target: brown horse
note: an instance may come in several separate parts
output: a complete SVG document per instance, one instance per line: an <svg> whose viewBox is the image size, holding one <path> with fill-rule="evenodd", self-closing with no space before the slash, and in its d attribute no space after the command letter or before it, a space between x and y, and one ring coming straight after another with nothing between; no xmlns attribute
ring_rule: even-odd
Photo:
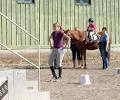
<svg viewBox="0 0 120 100"><path fill-rule="evenodd" d="M81 66L84 66L84 69L86 69L86 50L95 50L99 48L98 41L97 41L94 43L90 44L86 43L85 36L85 32L81 32L80 30L67 30L63 31L69 36L70 36L72 40L73 39L78 47L79 47L81 59ZM99 32L96 34L100 35L103 33Z"/></svg>

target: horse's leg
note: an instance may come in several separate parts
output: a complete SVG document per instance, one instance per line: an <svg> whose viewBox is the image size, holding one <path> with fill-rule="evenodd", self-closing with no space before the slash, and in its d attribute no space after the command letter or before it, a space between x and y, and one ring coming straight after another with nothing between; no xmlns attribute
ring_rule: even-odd
<svg viewBox="0 0 120 100"><path fill-rule="evenodd" d="M78 65L80 69L81 67L82 65L83 67L83 63L82 59L83 61L82 56L80 53L80 60L78 60Z"/></svg>
<svg viewBox="0 0 120 100"><path fill-rule="evenodd" d="M83 66L83 51L80 47L79 49L80 51L80 60L78 61L80 68Z"/></svg>
<svg viewBox="0 0 120 100"><path fill-rule="evenodd" d="M83 55L84 54L81 54L81 65L82 67L84 62Z"/></svg>
<svg viewBox="0 0 120 100"><path fill-rule="evenodd" d="M80 60L78 60L78 65L81 69L81 64L82 58L80 54Z"/></svg>
<svg viewBox="0 0 120 100"><path fill-rule="evenodd" d="M84 56L84 69L86 69L86 51L85 49Z"/></svg>

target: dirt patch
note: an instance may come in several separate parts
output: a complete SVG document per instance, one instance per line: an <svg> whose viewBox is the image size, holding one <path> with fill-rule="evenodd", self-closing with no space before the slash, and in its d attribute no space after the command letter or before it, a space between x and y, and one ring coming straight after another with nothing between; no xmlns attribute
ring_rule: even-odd
<svg viewBox="0 0 120 100"><path fill-rule="evenodd" d="M77 68L75 69L72 68L71 56L71 52L70 51L66 53L63 62L63 72L62 79L56 82L51 82L52 77L51 73L49 69L41 69L41 90L50 91L51 100L120 100L120 78L113 75L113 72L114 68L119 67L120 67L120 52L112 52L111 56L110 67L108 71L103 71L102 69L102 65L100 56L98 51L87 51L87 65L88 69L85 69L87 70ZM29 68L34 67L27 63L23 60L16 56L15 56L9 52L0 52L0 64L1 68ZM38 55L37 51L35 52L18 52L21 54L25 57L29 59L31 61L36 64L38 64ZM81 74L87 74L90 76L91 82L92 84L87 86L83 86L79 84L79 79ZM48 64L48 59L49 53L42 53L41 56L41 67L49 67ZM29 71L31 72L27 74L29 79L37 79L37 74L38 76L37 70L35 71Z"/></svg>
<svg viewBox="0 0 120 100"><path fill-rule="evenodd" d="M6 50L4 51L5 50L1 51L0 52L0 66L3 67L22 68L32 68L30 67L34 68L34 67L19 57L10 52ZM87 65L88 67L92 65L92 66L101 65L101 58L99 52L100 51L87 51ZM20 54L29 60L37 65L38 65L38 54L37 50L32 51L31 49L31 51L27 50L28 51L21 50L23 51L16 51ZM70 51L67 51L65 54L63 62L63 67L72 68L71 53ZM112 52L111 55L111 60L110 62L111 66L118 66L119 64L120 58L119 54L120 56L120 52ZM41 53L40 56L41 67L48 67L48 63L49 53Z"/></svg>

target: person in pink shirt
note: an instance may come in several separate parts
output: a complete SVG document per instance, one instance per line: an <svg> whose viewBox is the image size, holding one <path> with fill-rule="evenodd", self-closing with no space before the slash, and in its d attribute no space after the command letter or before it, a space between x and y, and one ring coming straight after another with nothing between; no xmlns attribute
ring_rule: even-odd
<svg viewBox="0 0 120 100"><path fill-rule="evenodd" d="M87 27L87 39L88 37L87 41L91 42L95 42L93 41L97 40L96 31L96 24L94 22L93 18L89 18L88 22L89 22L88 26Z"/></svg>
<svg viewBox="0 0 120 100"><path fill-rule="evenodd" d="M93 31L91 32L96 32L96 24L95 24L93 19L91 18L89 18L88 22L89 20L89 24L87 28L87 31L89 32Z"/></svg>

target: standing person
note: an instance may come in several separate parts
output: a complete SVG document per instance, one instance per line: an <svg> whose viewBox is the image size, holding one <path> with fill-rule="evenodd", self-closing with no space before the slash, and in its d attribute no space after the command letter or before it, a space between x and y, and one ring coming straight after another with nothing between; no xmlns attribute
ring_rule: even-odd
<svg viewBox="0 0 120 100"><path fill-rule="evenodd" d="M102 33L100 38L99 41L99 48L102 60L103 64L103 68L104 70L108 69L109 63L109 49L110 51L109 44L110 46L109 41L109 36L107 30L107 28L105 27L102 28Z"/></svg>
<svg viewBox="0 0 120 100"><path fill-rule="evenodd" d="M70 48L72 52L72 56L73 66L74 69L76 66L76 59L77 57L78 65L79 67L80 65L80 59L81 61L80 56L80 51L77 45L76 46L76 41L72 39L71 40ZM77 28L75 28L75 31L79 31L79 29Z"/></svg>
<svg viewBox="0 0 120 100"><path fill-rule="evenodd" d="M70 38L66 35L64 33L62 30L61 25L59 23L55 23L54 25L53 23L53 31L49 39L50 43L50 48L51 46L52 51L49 58L49 65L54 79L56 79L61 78L62 72L62 66L61 68L62 63L61 65L63 59L64 51L63 51L66 46L66 45L63 40L65 37L68 41L69 39ZM57 68L59 71L59 73L58 78L55 72L55 68Z"/></svg>

